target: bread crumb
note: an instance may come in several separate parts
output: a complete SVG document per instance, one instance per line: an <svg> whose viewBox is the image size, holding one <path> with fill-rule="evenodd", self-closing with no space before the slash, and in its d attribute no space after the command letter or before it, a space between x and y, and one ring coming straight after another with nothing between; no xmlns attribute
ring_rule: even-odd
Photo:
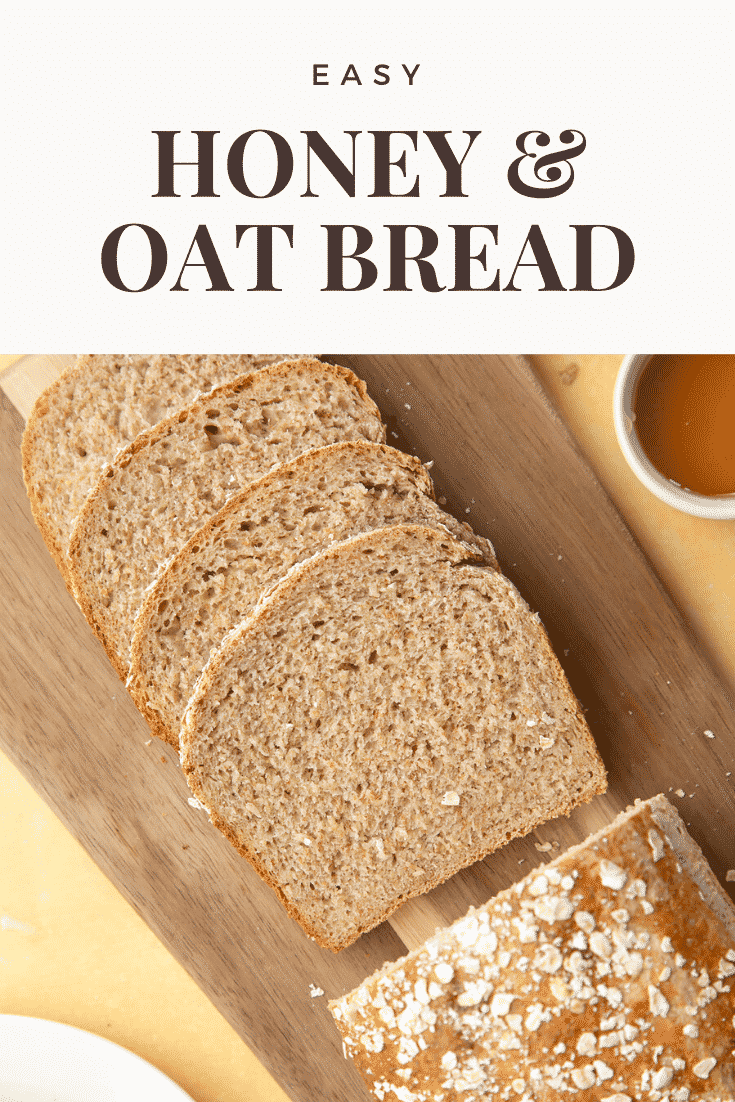
<svg viewBox="0 0 735 1102"><path fill-rule="evenodd" d="M152 744L152 738L145 741L144 745L148 746Z"/></svg>
<svg viewBox="0 0 735 1102"><path fill-rule="evenodd" d="M545 853L551 851L553 845L549 842L540 843L536 841L534 844L537 851Z"/></svg>
<svg viewBox="0 0 735 1102"><path fill-rule="evenodd" d="M404 403L404 405L407 410L411 410L411 408L410 404L406 403Z"/></svg>
<svg viewBox="0 0 735 1102"><path fill-rule="evenodd" d="M725 878L726 882L735 882L735 869L731 869L726 872Z"/></svg>
<svg viewBox="0 0 735 1102"><path fill-rule="evenodd" d="M680 798L684 798L685 794L685 792L680 788L675 791L675 795L679 797Z"/></svg>
<svg viewBox="0 0 735 1102"><path fill-rule="evenodd" d="M316 998L324 995L324 990L314 984L310 984L309 989L311 998Z"/></svg>
<svg viewBox="0 0 735 1102"><path fill-rule="evenodd" d="M707 738L714 739L715 737L714 733L711 730L707 729L704 732L704 734Z"/></svg>

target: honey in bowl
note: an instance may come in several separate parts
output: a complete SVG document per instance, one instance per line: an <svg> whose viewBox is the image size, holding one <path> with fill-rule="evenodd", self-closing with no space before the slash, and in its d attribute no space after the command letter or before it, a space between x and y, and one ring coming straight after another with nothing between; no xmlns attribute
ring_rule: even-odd
<svg viewBox="0 0 735 1102"><path fill-rule="evenodd" d="M649 460L664 477L686 489L708 496L735 494L735 355L655 355L646 365L638 382L633 403L636 434Z"/></svg>

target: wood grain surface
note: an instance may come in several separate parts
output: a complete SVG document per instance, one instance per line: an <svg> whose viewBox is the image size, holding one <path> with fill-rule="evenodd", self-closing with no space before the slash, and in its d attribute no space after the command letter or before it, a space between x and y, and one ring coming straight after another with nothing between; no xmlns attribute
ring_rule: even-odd
<svg viewBox="0 0 735 1102"><path fill-rule="evenodd" d="M0 738L6 752L295 1101L367 1099L366 1090L343 1055L324 998L311 999L308 984L321 986L329 999L345 992L382 964L421 942L440 923L451 921L549 856L603 825L628 802L663 790L677 804L721 881L735 864L735 802L728 772L735 772L735 729L731 691L708 666L687 627L555 414L530 370L513 357L333 357L364 377L389 426L389 442L435 462L431 473L449 509L493 541L502 566L541 616L582 705L610 773L610 790L591 804L488 857L401 911L337 956L316 947L282 909L273 894L192 806L174 753L151 737L65 588L31 519L20 473L19 445L24 419L2 395L2 546L0 590L4 612L0 659Z"/></svg>

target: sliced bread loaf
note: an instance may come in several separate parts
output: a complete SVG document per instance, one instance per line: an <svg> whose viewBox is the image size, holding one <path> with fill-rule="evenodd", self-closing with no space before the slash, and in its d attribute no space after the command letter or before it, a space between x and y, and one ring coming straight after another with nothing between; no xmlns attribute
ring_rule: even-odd
<svg viewBox="0 0 735 1102"><path fill-rule="evenodd" d="M384 445L360 441L334 444L307 453L275 470L234 497L191 538L148 592L135 623L128 689L155 733L177 747L183 711L212 649L218 647L226 633L251 613L261 596L294 565L337 542L362 532L400 522L442 526L476 546L487 562L496 565L491 546L434 504L429 476L419 460Z"/></svg>
<svg viewBox="0 0 735 1102"><path fill-rule="evenodd" d="M232 496L276 466L312 448L343 439L383 440L384 427L363 383L348 370L309 358L274 365L240 378L198 398L179 413L138 436L109 466L80 512L69 545L69 567L74 594L121 677L127 676L133 624L148 585L195 531Z"/></svg>
<svg viewBox="0 0 735 1102"><path fill-rule="evenodd" d="M72 528L83 504L108 463L140 433L182 408L198 396L236 377L290 357L285 355L84 355L39 397L28 421L22 447L24 477L33 515L62 573L67 576L66 556Z"/></svg>
<svg viewBox="0 0 735 1102"><path fill-rule="evenodd" d="M351 993L329 1004L347 1048L375 1098L442 1101L491 1099L545 1102L565 1098L619 1102L646 1099L662 1102L731 1102L735 1097L735 997L735 910L673 807L661 795L627 810L605 828L428 940L422 948L380 970Z"/></svg>
<svg viewBox="0 0 735 1102"><path fill-rule="evenodd" d="M337 951L381 921L405 900L422 893L511 839L591 798L606 787L605 772L591 736L538 619L504 576L482 561L477 547L427 526L397 525L351 538L293 568L210 658L186 711L181 732L181 761L191 788L214 822L277 892L289 911L320 944Z"/></svg>

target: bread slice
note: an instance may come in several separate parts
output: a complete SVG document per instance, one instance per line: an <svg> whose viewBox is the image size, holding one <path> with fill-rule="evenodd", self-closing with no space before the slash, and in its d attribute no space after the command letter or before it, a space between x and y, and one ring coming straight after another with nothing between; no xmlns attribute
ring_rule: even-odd
<svg viewBox="0 0 735 1102"><path fill-rule="evenodd" d="M654 1102L731 1102L735 1097L735 911L676 812L661 795L625 811L610 826L528 875L524 880L428 940L422 948L380 970L353 992L329 1004L349 1054L376 1098L440 1102L487 1099L548 1102L566 1097L615 1102L650 1099Z"/></svg>
<svg viewBox="0 0 735 1102"><path fill-rule="evenodd" d="M62 573L67 577L66 555L72 528L83 504L109 462L141 432L181 409L198 395L237 377L293 355L82 355L37 400L26 427L22 447L24 477L33 515Z"/></svg>
<svg viewBox="0 0 735 1102"><path fill-rule="evenodd" d="M396 523L423 523L445 528L478 547L486 562L496 565L492 546L434 504L430 478L419 460L384 445L359 441L333 444L307 453L276 469L232 499L192 537L150 589L136 619L128 684L130 693L155 734L178 748L182 714L211 651L220 645L225 634L250 614L262 595L295 564L352 535Z"/></svg>
<svg viewBox="0 0 735 1102"><path fill-rule="evenodd" d="M385 918L404 900L422 893L504 843L606 789L605 773L591 736L538 619L506 578L482 560L477 547L427 526L397 525L351 538L293 568L211 658L187 707L181 732L181 760L191 788L214 822L277 892L289 911L321 945L337 951Z"/></svg>
<svg viewBox="0 0 735 1102"><path fill-rule="evenodd" d="M312 448L342 439L383 440L384 430L377 408L367 395L366 388L349 370L309 358L270 366L215 389L138 437L117 456L85 503L75 525L69 548L69 568L75 596L122 679L127 675L133 624L148 585L195 531L232 496L276 466Z"/></svg>

